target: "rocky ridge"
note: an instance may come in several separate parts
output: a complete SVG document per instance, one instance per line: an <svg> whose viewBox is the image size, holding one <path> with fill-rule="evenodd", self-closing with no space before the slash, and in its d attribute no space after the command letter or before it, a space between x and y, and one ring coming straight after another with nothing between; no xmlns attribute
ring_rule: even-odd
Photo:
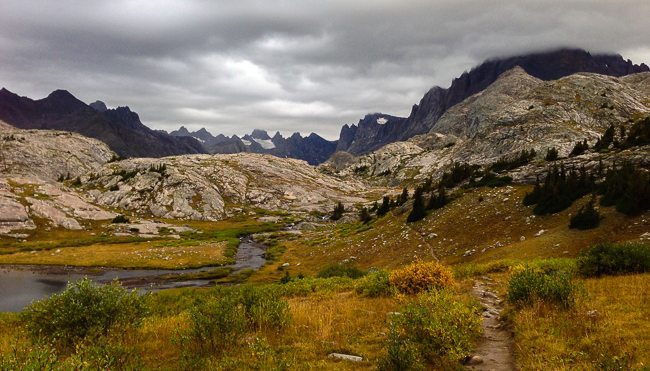
<svg viewBox="0 0 650 371"><path fill-rule="evenodd" d="M324 162L334 153L337 145L337 141L329 141L314 133L304 137L299 133L295 133L285 139L278 131L272 138L265 130L254 129L251 134L247 134L240 138L235 135L228 137L221 134L214 136L204 128L197 131L191 132L182 126L178 130L172 131L170 135L178 137L191 137L200 141L206 152L214 154L226 154L246 152L269 154L279 157L288 157L306 161L313 166Z"/></svg>
<svg viewBox="0 0 650 371"><path fill-rule="evenodd" d="M406 118L397 118L385 123L368 123L362 130L361 125L344 126L341 131L338 151L348 151L356 155L367 153L389 143L406 140L416 135L425 134L434 128L437 122L450 108L487 88L504 73L518 66L534 77L546 81L554 80L577 73L585 72L617 77L650 71L646 64L635 65L629 60L625 60L619 55L593 55L586 51L577 49L560 49L505 58L497 58L488 60L453 80L449 88L433 87L423 97L420 102L412 107L410 115Z"/></svg>
<svg viewBox="0 0 650 371"><path fill-rule="evenodd" d="M199 142L192 138L180 138L171 136L167 133L150 129L141 122L138 114L132 111L127 107L118 107L114 109L107 109L103 102L98 101L88 105L81 101L65 90L56 90L45 98L37 100L19 96L2 87L0 91L0 119L17 128L26 129L38 129L61 130L79 133L85 136L101 140L121 157L159 157L173 155L193 153L205 153Z"/></svg>
<svg viewBox="0 0 650 371"><path fill-rule="evenodd" d="M172 157L161 159L131 159L105 165L101 170L81 177L82 187L98 204L162 218L216 220L257 207L269 210L302 211L327 211L338 201L348 204L366 201L360 196L366 187L358 180L341 180L322 173L300 160L278 158L273 156L247 153L227 155L192 155Z"/></svg>
<svg viewBox="0 0 650 371"><path fill-rule="evenodd" d="M362 197L366 186L358 180L342 180L323 174L303 161L259 154L245 153L233 155L190 155L161 158L140 158L115 161L116 154L102 142L73 133L47 130L20 130L0 122L0 234L22 236L32 230L44 228L87 229L96 220L110 220L119 213L133 214L144 218L160 218L204 220L217 220L244 212L254 212L259 209L293 212L329 211L338 200L348 205L367 201Z"/></svg>
<svg viewBox="0 0 650 371"><path fill-rule="evenodd" d="M453 107L443 115L429 133L411 138L407 141L392 143L374 152L356 158L350 157L345 161L330 161L320 168L339 176L358 174L396 184L413 178L422 179L433 174L440 174L443 169L454 162L478 164L488 164L505 157L514 155L524 149L535 149L538 158L543 158L548 148L557 147L560 157L567 157L576 141L586 139L593 145L609 125L629 127L631 120L650 114L650 96L647 91L650 84L650 73L642 73L619 78L589 73L576 74L553 81L544 81L529 75L522 68L516 67L503 75L489 87Z"/></svg>

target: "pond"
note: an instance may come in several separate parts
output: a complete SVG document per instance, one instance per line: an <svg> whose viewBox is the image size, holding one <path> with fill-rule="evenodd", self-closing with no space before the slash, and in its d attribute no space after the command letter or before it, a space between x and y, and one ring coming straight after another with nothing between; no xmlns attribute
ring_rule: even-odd
<svg viewBox="0 0 650 371"><path fill-rule="evenodd" d="M40 299L63 290L68 283L87 277L96 282L105 283L115 279L126 280L124 286L132 288L137 288L147 291L152 291L170 288L198 286L205 286L210 284L210 280L202 280L198 279L182 281L170 280L156 280L157 276L207 271L215 267L206 267L195 269L176 270L93 268L88 268L53 266L15 266L11 265L5 266L0 265L0 312L20 311L34 300ZM231 275L245 269L252 269L256 270L262 267L266 261L264 257L265 246L246 238L240 241L234 264L227 266L232 268Z"/></svg>

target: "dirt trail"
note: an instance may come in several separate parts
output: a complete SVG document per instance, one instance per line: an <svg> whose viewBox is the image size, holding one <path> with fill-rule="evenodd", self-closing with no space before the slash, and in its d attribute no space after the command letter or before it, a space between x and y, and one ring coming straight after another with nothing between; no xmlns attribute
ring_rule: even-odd
<svg viewBox="0 0 650 371"><path fill-rule="evenodd" d="M472 290L473 295L479 299L482 305L486 308L483 314L483 320L482 325L484 332L476 351L469 359L465 367L471 370L516 370L512 350L512 338L511 334L508 330L503 328L500 319L500 314L503 307L502 300L488 287L492 285L490 277L482 277L480 281L476 280Z"/></svg>

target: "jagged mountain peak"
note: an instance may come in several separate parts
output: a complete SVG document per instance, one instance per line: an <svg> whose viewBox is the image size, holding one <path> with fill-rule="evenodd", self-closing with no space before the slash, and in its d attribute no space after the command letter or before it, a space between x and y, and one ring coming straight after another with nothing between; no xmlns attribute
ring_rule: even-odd
<svg viewBox="0 0 650 371"><path fill-rule="evenodd" d="M251 137L257 139L266 140L270 140L271 138L265 130L258 129L254 129L251 134Z"/></svg>
<svg viewBox="0 0 650 371"><path fill-rule="evenodd" d="M94 102L89 104L89 106L99 112L104 112L108 110L108 109L106 105L103 101L98 100Z"/></svg>

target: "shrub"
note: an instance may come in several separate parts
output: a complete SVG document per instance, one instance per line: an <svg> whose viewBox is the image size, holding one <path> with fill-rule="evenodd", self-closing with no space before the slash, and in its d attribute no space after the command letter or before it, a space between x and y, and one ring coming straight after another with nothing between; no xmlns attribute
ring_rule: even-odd
<svg viewBox="0 0 650 371"><path fill-rule="evenodd" d="M184 347L188 345L195 350L203 352L208 352L219 353L229 346L237 345L246 331L247 322L243 306L236 295L225 295L218 298L210 298L205 301L197 303L190 311L190 325L187 335L181 339Z"/></svg>
<svg viewBox="0 0 650 371"><path fill-rule="evenodd" d="M599 212L594 208L595 199L593 196L588 203L579 209L576 215L572 216L570 220L569 228L572 229L586 230L595 228L599 226L601 220L601 216Z"/></svg>
<svg viewBox="0 0 650 371"><path fill-rule="evenodd" d="M272 330L279 330L285 327L290 321L290 313L288 303L280 297L281 290L274 286L265 286L259 287L247 286L239 289L220 289L216 292L219 296L200 301L190 310L190 327L185 333L181 333L178 340L184 352L190 355L197 352L202 353L220 353L239 344L244 335L249 331Z"/></svg>
<svg viewBox="0 0 650 371"><path fill-rule="evenodd" d="M74 283L69 283L66 289L62 292L31 304L21 315L28 331L35 339L45 340L54 344L58 347L67 347L77 344L83 340L93 340L106 335L110 332L115 334L140 325L144 316L147 312L146 297L138 295L135 290L131 291L126 290L116 281L106 285L98 285L86 278Z"/></svg>
<svg viewBox="0 0 650 371"><path fill-rule="evenodd" d="M578 271L581 275L589 277L594 276L650 272L650 246L639 243L625 243L621 244L599 244L591 247L581 253L577 260Z"/></svg>
<svg viewBox="0 0 650 371"><path fill-rule="evenodd" d="M414 263L402 269L391 272L389 279L390 284L398 291L405 294L415 294L433 289L441 289L452 286L454 283L452 271L448 268L437 262L422 262Z"/></svg>
<svg viewBox="0 0 650 371"><path fill-rule="evenodd" d="M279 330L287 325L290 321L290 313L287 301L280 298L279 292L271 287L258 287L251 286L241 289L241 297L249 327L256 330L269 329Z"/></svg>
<svg viewBox="0 0 650 371"><path fill-rule="evenodd" d="M390 296L392 292L389 280L389 273L384 270L378 270L368 274L362 279L358 283L356 287L356 292L364 296L369 297Z"/></svg>
<svg viewBox="0 0 650 371"><path fill-rule="evenodd" d="M121 214L113 218L111 222L115 224L122 223L129 223L130 221L127 217Z"/></svg>
<svg viewBox="0 0 650 371"><path fill-rule="evenodd" d="M322 269L318 273L317 277L321 278L340 277L347 277L355 279L359 278L365 275L366 273L357 268L357 267L345 264L331 264Z"/></svg>
<svg viewBox="0 0 650 371"><path fill-rule="evenodd" d="M395 323L391 323L390 326L387 344L387 354L384 358L380 360L379 366L379 370L393 371L394 370L423 370L424 366L420 357L419 351L416 345L410 340L401 336Z"/></svg>
<svg viewBox="0 0 650 371"><path fill-rule="evenodd" d="M529 267L527 267L511 276L508 286L507 297L509 301L517 306L526 306L538 301L559 305L565 308L572 307L575 303L576 298L578 291L578 287L573 281L571 274L563 271L557 271L549 273Z"/></svg>
<svg viewBox="0 0 650 371"><path fill-rule="evenodd" d="M395 328L389 336L389 354L384 364L417 364L414 360L414 353L421 359L442 368L450 364L455 364L472 350L474 341L481 333L481 319L479 315L478 307L468 305L455 300L451 294L445 290L440 290L421 294L400 311L402 315L397 315L392 318Z"/></svg>

